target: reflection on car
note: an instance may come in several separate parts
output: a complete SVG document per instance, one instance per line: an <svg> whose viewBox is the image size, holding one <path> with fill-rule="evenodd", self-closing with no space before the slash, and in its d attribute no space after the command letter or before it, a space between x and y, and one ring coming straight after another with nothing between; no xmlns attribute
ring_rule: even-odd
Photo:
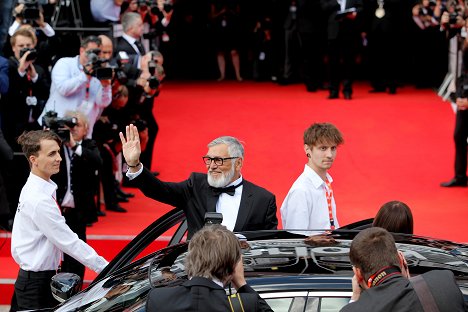
<svg viewBox="0 0 468 312"><path fill-rule="evenodd" d="M351 281L353 273L348 254L352 239L359 232L345 227L334 231L329 235L335 239L332 245L323 246L304 241L304 236L282 231L241 232L246 239L242 244L245 275L249 283L267 302L274 311L338 311L349 302L352 291ZM52 310L57 311L144 311L148 293L151 287L166 287L183 283L188 278L185 272L184 260L189 246L186 242L172 241L168 247L148 254L147 248L151 248L151 243L168 228L179 225L184 219L183 214L172 211L154 223L133 240L110 264L106 272L102 272L88 288L73 296ZM411 273L415 275L434 269L447 269L453 272L466 301L468 303L468 245L460 244L410 235L394 234L398 249L404 253ZM181 241L183 236L177 233L185 230L182 222L175 235ZM53 278L57 283L67 283L60 280L60 274ZM226 289L227 293L234 290ZM143 253L147 255L140 258Z"/></svg>

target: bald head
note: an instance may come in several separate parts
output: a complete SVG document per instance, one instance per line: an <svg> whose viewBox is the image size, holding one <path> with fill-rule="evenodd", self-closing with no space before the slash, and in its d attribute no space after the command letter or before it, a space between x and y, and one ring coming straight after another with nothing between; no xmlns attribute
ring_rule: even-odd
<svg viewBox="0 0 468 312"><path fill-rule="evenodd" d="M101 50L100 57L104 59L108 59L112 58L113 52L113 44L112 40L108 37L104 35L100 35L97 37L99 37L102 43L100 48Z"/></svg>

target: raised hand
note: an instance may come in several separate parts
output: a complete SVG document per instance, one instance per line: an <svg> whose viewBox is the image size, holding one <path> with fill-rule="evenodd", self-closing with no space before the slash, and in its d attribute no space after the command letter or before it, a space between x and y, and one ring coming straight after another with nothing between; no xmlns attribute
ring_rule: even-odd
<svg viewBox="0 0 468 312"><path fill-rule="evenodd" d="M137 166L140 163L139 159L141 152L140 142L139 135L137 127L132 124L126 126L126 138L121 131L119 134L122 144L122 150L126 163L131 167Z"/></svg>

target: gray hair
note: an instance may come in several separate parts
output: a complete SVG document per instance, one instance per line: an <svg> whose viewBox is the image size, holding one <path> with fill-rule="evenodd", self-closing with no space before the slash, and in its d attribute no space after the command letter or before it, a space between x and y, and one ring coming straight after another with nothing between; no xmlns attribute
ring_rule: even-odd
<svg viewBox="0 0 468 312"><path fill-rule="evenodd" d="M230 157L239 157L243 158L244 156L244 148L241 142L237 139L231 136L224 136L216 138L207 145L208 148L221 144L224 144L228 146L228 150Z"/></svg>
<svg viewBox="0 0 468 312"><path fill-rule="evenodd" d="M141 19L141 18L140 14L133 12L127 12L121 17L121 21L122 27L124 32L127 32L129 28L130 28L134 25L137 20Z"/></svg>

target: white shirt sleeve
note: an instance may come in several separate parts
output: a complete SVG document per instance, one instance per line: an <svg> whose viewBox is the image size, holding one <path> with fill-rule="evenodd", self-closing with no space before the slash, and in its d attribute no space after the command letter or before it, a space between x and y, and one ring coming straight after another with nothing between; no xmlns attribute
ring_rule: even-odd
<svg viewBox="0 0 468 312"><path fill-rule="evenodd" d="M108 263L103 257L99 256L93 248L78 238L77 234L72 231L65 222L65 218L61 214L58 205L52 200L43 200L37 203L37 207L34 211L33 219L36 225L40 230L48 239L53 244L63 252L66 253L94 271L98 273L102 271Z"/></svg>
<svg viewBox="0 0 468 312"><path fill-rule="evenodd" d="M60 59L53 68L52 73L52 82L57 86L57 92L61 95L65 97L72 95L82 88L82 86L86 84L88 79L84 72L80 72L80 74L72 77L70 77L70 71L69 64L65 63L64 59Z"/></svg>
<svg viewBox="0 0 468 312"><path fill-rule="evenodd" d="M132 180L141 174L143 170L143 166L142 164L140 168L137 172L133 173L132 173L128 171L127 170L126 175L129 179L130 180Z"/></svg>
<svg viewBox="0 0 468 312"><path fill-rule="evenodd" d="M47 23L45 23L44 27L40 28L47 37L53 37L55 34L55 32L53 28Z"/></svg>
<svg viewBox="0 0 468 312"><path fill-rule="evenodd" d="M10 27L8 31L8 33L10 36L14 36L13 35L20 26L20 24L15 20L11 26Z"/></svg>

